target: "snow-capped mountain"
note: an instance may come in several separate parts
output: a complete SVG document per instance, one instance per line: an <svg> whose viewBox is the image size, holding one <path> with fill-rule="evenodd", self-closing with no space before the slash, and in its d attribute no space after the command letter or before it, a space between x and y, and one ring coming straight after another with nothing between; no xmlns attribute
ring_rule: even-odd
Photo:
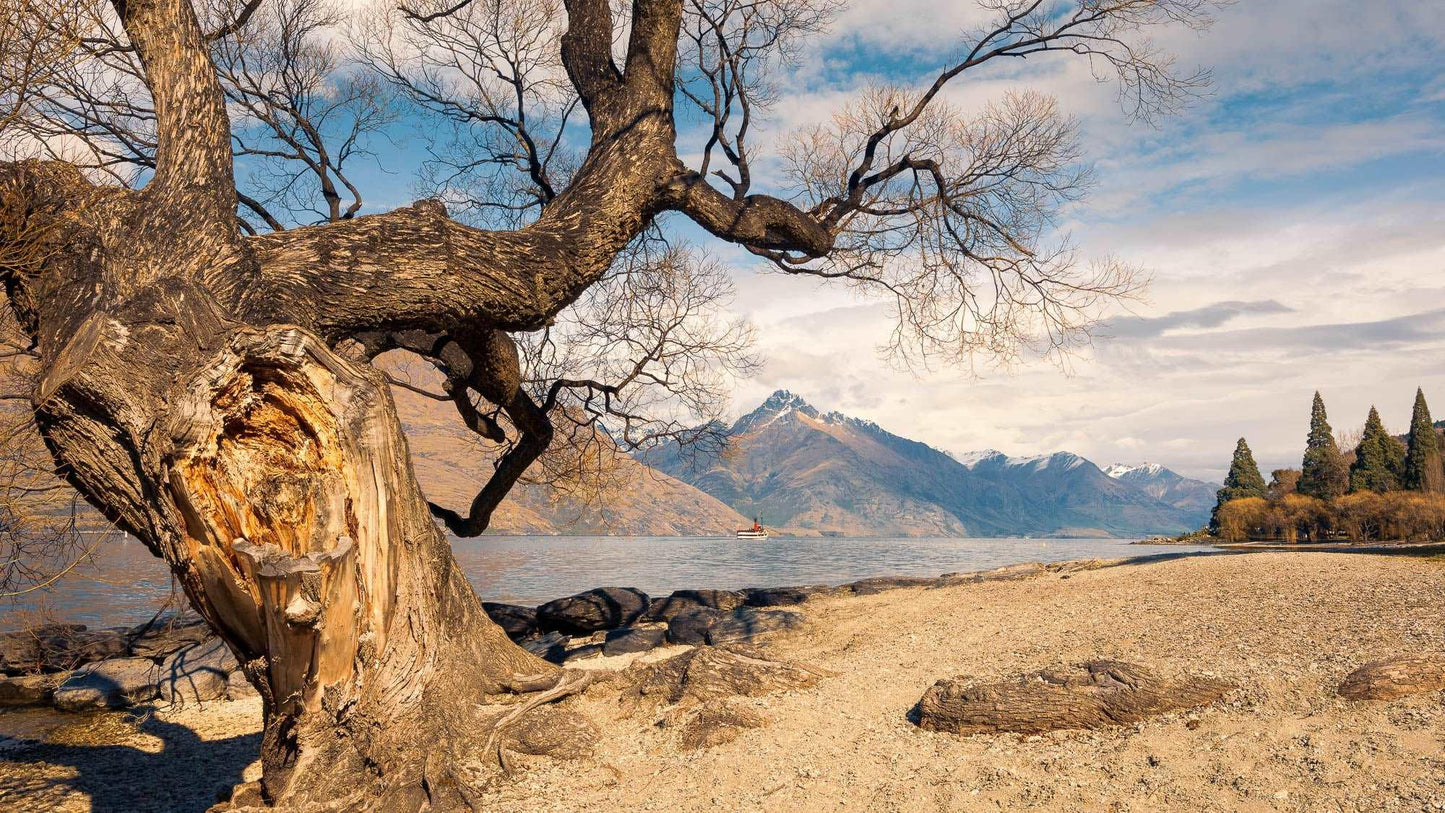
<svg viewBox="0 0 1445 813"><path fill-rule="evenodd" d="M1110 477L1087 459L1067 452L1020 458L992 450L952 456L930 446L890 433L872 422L817 409L797 394L780 389L730 427L731 449L716 460L698 461L667 448L647 454L645 462L710 494L746 516L759 516L767 526L855 535L993 535L1106 534L1129 536L1190 530L1202 524L1202 517L1160 501L1125 481Z"/></svg>
<svg viewBox="0 0 1445 813"><path fill-rule="evenodd" d="M1105 469L1105 473L1114 478L1131 485L1164 502L1186 511L1204 516L1208 514L1215 502L1219 485L1186 477L1158 464L1148 462L1133 466L1117 463Z"/></svg>

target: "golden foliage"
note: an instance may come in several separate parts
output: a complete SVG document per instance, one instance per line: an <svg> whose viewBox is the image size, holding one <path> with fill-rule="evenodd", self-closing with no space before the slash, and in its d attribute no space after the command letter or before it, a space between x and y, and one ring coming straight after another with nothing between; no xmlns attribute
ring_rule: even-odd
<svg viewBox="0 0 1445 813"><path fill-rule="evenodd" d="M1276 499L1248 498L1227 502L1219 509L1219 536L1230 542L1253 540L1278 540L1290 543L1346 539L1357 542L1376 541L1445 541L1445 494L1394 491L1385 493L1359 492L1345 495L1329 502L1297 494L1286 494Z"/></svg>

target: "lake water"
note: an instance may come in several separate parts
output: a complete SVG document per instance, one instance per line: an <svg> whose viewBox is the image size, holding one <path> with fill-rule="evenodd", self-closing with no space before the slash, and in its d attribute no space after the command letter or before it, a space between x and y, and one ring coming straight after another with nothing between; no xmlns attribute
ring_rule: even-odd
<svg viewBox="0 0 1445 813"><path fill-rule="evenodd" d="M952 572L970 572L1030 561L1046 562L1209 550L1203 547L1135 545L1126 540L1073 539L903 538L776 538L763 542L746 542L729 538L599 537L485 537L453 541L455 556L482 599L532 605L599 586L631 586L657 597L684 588L736 589L741 587L844 583L867 577L899 575L934 576ZM131 539L102 545L93 564L85 565L50 590L0 604L0 630L29 625L42 607L55 619L97 625L137 623L150 617L172 591L168 570L141 544Z"/></svg>

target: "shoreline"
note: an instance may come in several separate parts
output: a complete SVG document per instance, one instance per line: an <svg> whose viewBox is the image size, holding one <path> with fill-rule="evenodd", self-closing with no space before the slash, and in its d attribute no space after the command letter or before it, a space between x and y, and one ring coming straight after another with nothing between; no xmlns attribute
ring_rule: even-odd
<svg viewBox="0 0 1445 813"><path fill-rule="evenodd" d="M764 723L729 742L695 751L681 748L675 731L619 714L617 700L608 695L572 697L562 705L591 719L603 734L591 754L578 760L520 759L516 775L488 787L486 806L521 812L562 809L900 809L1191 810L1206 806L1253 810L1378 809L1390 803L1414 810L1445 802L1445 705L1437 694L1389 702L1346 703L1333 693L1342 677L1364 661L1407 651L1445 651L1445 562L1417 555L1330 556L1321 551L1244 549L1157 554L939 577L930 583L870 583L882 592L825 591L785 609L803 614L803 624L755 642L772 658L816 666L831 675L812 688L742 701ZM260 704L251 700L147 711L138 722L123 714L0 713L0 808L86 810L95 799L103 808L201 810L215 801L215 788L195 788L195 775L253 779ZM909 710L933 681L964 674L990 679L1100 657L1137 661L1170 674L1214 674L1240 687L1221 702L1196 711L1172 713L1128 728L1061 732L1038 736L929 734L908 721ZM578 667L614 671L639 658L676 654L578 660Z"/></svg>

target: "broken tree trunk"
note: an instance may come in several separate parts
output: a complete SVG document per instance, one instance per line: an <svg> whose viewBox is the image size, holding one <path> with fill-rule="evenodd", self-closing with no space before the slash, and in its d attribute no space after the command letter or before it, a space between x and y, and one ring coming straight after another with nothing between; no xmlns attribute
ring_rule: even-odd
<svg viewBox="0 0 1445 813"><path fill-rule="evenodd" d="M1143 666L1116 661L1094 661L1066 669L1046 670L1001 683L978 684L959 679L940 680L926 692L915 709L918 725L924 729L961 734L1012 732L1034 734L1063 729L1091 729L1114 725L1129 725L1166 712L1205 705L1217 700L1234 687L1223 680L1194 676L1168 681Z"/></svg>
<svg viewBox="0 0 1445 813"><path fill-rule="evenodd" d="M465 766L488 761L487 744L509 693L553 687L562 673L518 648L487 618L456 564L419 491L384 379L373 370L344 360L311 335L296 328L238 328L212 353L178 354L190 371L182 375L175 365L136 367L149 353L111 353L107 342L72 341L67 352L89 348L91 356L68 359L43 384L41 415L49 436L73 464L72 476L89 489L133 487L135 499L118 518L155 540L192 602L231 646L267 703L262 753L265 798L288 806L351 800L386 810L461 804ZM96 437L107 425L133 428L137 434L102 445ZM166 394L140 398L158 378L178 381ZM108 320L101 336L121 328Z"/></svg>

